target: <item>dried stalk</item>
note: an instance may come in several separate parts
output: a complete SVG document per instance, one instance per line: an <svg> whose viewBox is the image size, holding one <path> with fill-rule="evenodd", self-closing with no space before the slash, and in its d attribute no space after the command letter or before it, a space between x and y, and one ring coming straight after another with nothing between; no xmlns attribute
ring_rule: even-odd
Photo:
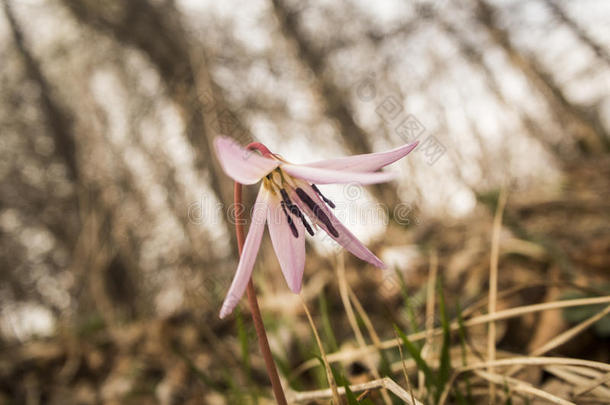
<svg viewBox="0 0 610 405"><path fill-rule="evenodd" d="M488 310L488 314L493 315L496 311L498 275L499 249L499 242L502 225L502 221L504 209L507 199L506 187L502 187L499 197L493 222L492 239L490 262L489 291ZM490 362L495 361L496 351L496 325L494 321L489 322L488 336L487 357ZM489 388L490 404L495 405L496 397L496 387L492 380L490 380ZM493 367L489 367L488 373L494 373Z"/></svg>
<svg viewBox="0 0 610 405"><path fill-rule="evenodd" d="M401 387L391 379L387 377L375 380L364 383L352 385L349 387L352 392L356 393L376 389L386 389L393 393L405 403L411 405L424 405L419 400L412 400L411 396ZM331 389L325 389L323 390L319 390L293 393L291 400L294 402L306 402L330 398L333 396ZM339 395L345 395L345 387L339 387L338 390Z"/></svg>

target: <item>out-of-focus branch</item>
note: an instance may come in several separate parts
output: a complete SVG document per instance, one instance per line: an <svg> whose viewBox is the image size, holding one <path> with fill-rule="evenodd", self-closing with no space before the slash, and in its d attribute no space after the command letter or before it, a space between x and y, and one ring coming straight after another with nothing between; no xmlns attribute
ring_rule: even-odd
<svg viewBox="0 0 610 405"><path fill-rule="evenodd" d="M592 49L596 56L610 66L610 55L606 49L593 38L573 19L563 10L556 0L543 0L547 5L555 17L557 18L571 29L582 42Z"/></svg>
<svg viewBox="0 0 610 405"><path fill-rule="evenodd" d="M526 57L514 47L506 30L499 26L494 15L494 10L485 0L474 0L478 20L487 31L493 41L505 51L513 65L523 72L523 73L545 98L554 113L555 119L565 127L570 129L574 137L585 153L607 153L610 149L610 139L598 114L580 106L575 105L568 100L563 91L555 82L552 76L544 72L533 59Z"/></svg>
<svg viewBox="0 0 610 405"><path fill-rule="evenodd" d="M144 137L139 130L140 120L144 118L146 106L138 104L128 108L129 131L133 134L133 138L125 140L128 144L139 149L149 161L154 177L166 190L165 197L168 207L177 222L181 227L188 241L180 257L182 263L194 268L201 268L213 262L216 258L214 254L209 236L203 228L194 224L188 214L189 203L186 199L189 194L185 188L183 183L179 181L175 166L166 151L161 148L154 150L147 146ZM124 87L131 94L135 94L139 97L147 98L138 90L138 72L129 69L123 58L116 62L118 75ZM111 149L116 156L117 160L123 161L120 151L112 145L112 141L108 140ZM152 98L144 103L154 102Z"/></svg>
<svg viewBox="0 0 610 405"><path fill-rule="evenodd" d="M56 144L55 150L67 168L69 177L74 183L76 192L75 199L79 200L82 195L88 192L79 170L74 121L70 113L53 93L51 85L42 71L39 63L34 57L26 44L24 36L12 10L9 0L3 0L4 11L8 21L10 30L17 49L24 63L28 77L40 90L40 103L53 138ZM102 261L100 266L86 267L100 278L96 281L95 288L100 287L104 295L103 300L110 302L115 305L123 306L127 313L134 315L133 298L137 296L136 284L130 281L131 271L127 271L135 266L134 260L130 259L131 249L120 249L120 252L115 252L110 261ZM112 237L113 217L111 210L104 206L99 194L94 190L95 195L89 199L89 208L103 219L108 226L96 229L96 239L93 247L98 248L100 244ZM66 234L66 245L71 249L77 246L78 238L74 232ZM121 289L113 288L112 284L123 287L129 285L130 289L127 294ZM108 243L114 246L123 246L125 244L112 240ZM108 313L104 304L103 308L97 308L103 315ZM99 250L94 249L90 253L97 258ZM111 296L114 291L119 291L121 296ZM93 289L89 292L95 295L97 290ZM82 199L78 205L82 208ZM115 271L118 267L123 271ZM81 235L84 233L81 227Z"/></svg>
<svg viewBox="0 0 610 405"><path fill-rule="evenodd" d="M562 150L557 144L558 140L556 134L547 134L547 132L528 111L523 111L519 109L506 99L500 89L501 87L497 77L485 61L480 49L469 42L463 33L443 17L441 14L435 13L434 16L437 23L447 34L449 38L453 39L464 58L469 62L472 67L480 71L486 83L488 88L499 101L509 110L514 110L519 116L524 126L534 138L538 140L547 151L561 158L562 156ZM480 135L477 130L473 127L473 135L480 140Z"/></svg>
<svg viewBox="0 0 610 405"><path fill-rule="evenodd" d="M324 65L325 55L318 51L298 29L298 14L287 7L282 0L272 0L273 10L275 15L279 22L281 30L288 39L294 42L298 55L305 66L313 72L316 83L315 87L319 89L325 109L327 115L333 119L339 124L340 134L344 143L350 152L356 154L371 153L372 149L368 134L355 121L348 107L349 103L344 93L324 71ZM378 199L391 209L400 201L395 189L390 185L382 184L371 187L377 199Z"/></svg>
<svg viewBox="0 0 610 405"><path fill-rule="evenodd" d="M50 128L58 151L62 154L63 159L66 164L70 178L76 182L78 179L78 174L75 141L68 135L71 133L73 124L72 120L54 98L51 91L51 87L44 76L38 63L31 54L26 46L23 34L20 27L15 18L9 0L3 0L3 7L15 45L24 63L27 73L31 80L37 84L40 89L40 101Z"/></svg>
<svg viewBox="0 0 610 405"><path fill-rule="evenodd" d="M62 0L63 3L79 21L99 31L110 34L124 44L134 47L146 55L158 72L172 99L178 107L187 128L187 136L195 152L195 162L198 169L207 172L211 188L220 202L229 207L232 196L231 188L212 152L211 141L214 134L210 131L209 121L215 120L216 106L210 112L204 102L215 103L215 94L210 86L203 88L199 68L193 65L191 46L187 40L187 36L179 20L179 16L172 3L158 4L143 0L135 0L127 2L115 0L103 3L87 0ZM224 221L228 234L232 235L231 229L228 223Z"/></svg>

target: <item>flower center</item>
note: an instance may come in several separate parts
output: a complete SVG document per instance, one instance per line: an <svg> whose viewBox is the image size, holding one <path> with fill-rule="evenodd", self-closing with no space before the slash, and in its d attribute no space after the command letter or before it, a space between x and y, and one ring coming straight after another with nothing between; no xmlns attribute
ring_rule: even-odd
<svg viewBox="0 0 610 405"><path fill-rule="evenodd" d="M290 199L290 195L296 195L301 202L308 208L318 222L322 224L332 236L338 237L339 233L332 223L329 217L316 201L315 194L316 194L328 205L332 208L335 208L335 204L323 195L314 183L309 185L315 193L314 198L298 185L299 180L294 179L283 171L278 167L266 176L263 180L265 188L275 195L281 197L280 205L286 218L291 231L294 237L298 237L298 231L291 215L301 220L304 227L310 235L314 236L314 231L303 213L295 203Z"/></svg>

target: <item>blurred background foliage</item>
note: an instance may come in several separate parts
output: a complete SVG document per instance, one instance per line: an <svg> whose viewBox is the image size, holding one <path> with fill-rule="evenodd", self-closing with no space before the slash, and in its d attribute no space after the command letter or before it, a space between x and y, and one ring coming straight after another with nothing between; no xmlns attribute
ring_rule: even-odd
<svg viewBox="0 0 610 405"><path fill-rule="evenodd" d="M486 292L492 217L500 187L510 192L501 239L500 287L528 284L532 287L505 305L554 299L562 295L549 282L591 286L594 294L608 293L610 249L610 4L606 1L515 0L317 1L270 0L241 3L182 0L2 0L0 43L0 400L9 403L122 403L126 400L177 403L204 396L204 403L221 403L227 394L266 386L255 344L251 342L251 370L244 368L239 346L240 324L216 316L238 261L231 220L232 181L222 172L210 146L215 135L226 134L243 144L256 140L295 162L383 150L419 139L420 148L391 169L402 173L397 182L363 189L353 185L323 189L339 206L338 215L388 263L403 274L408 290L416 295L424 289L430 248L437 251L449 302L472 303ZM311 339L298 304L279 275L279 266L265 241L255 275L264 311L268 315L274 349L289 371L311 356ZM334 274L339 249L319 234L309 242L304 294L340 343L349 338ZM387 338L393 337L391 320L401 319L401 291L387 275L345 256L350 284ZM513 349L544 341L542 335L560 330L582 315L575 313L551 324L533 318L507 325L502 344ZM608 362L607 326L583 339L599 348L587 354ZM316 388L315 380L304 380L303 387ZM333 320L324 319L324 306Z"/></svg>

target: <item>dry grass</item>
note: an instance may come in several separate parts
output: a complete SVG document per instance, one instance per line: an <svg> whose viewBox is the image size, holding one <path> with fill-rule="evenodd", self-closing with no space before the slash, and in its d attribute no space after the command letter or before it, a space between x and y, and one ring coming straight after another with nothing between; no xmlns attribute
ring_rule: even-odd
<svg viewBox="0 0 610 405"><path fill-rule="evenodd" d="M489 288L488 313L493 315L496 311L498 280L498 268L500 245L500 234L502 227L502 219L504 210L507 200L507 192L505 187L503 187L500 194L493 222L490 262ZM496 325L494 321L491 321L488 326L488 344L487 349L488 361L494 362L496 354ZM489 389L490 387L490 404L495 405L496 397L496 390L495 383L490 379ZM494 373L493 366L488 369L489 376Z"/></svg>
<svg viewBox="0 0 610 405"><path fill-rule="evenodd" d="M565 300L522 306L508 309L491 314L481 315L473 317L464 322L464 327L470 327L488 323L492 321L504 320L518 317L538 312L583 306L592 306L602 304L610 304L610 296ZM333 353L329 353L327 357L330 363L351 361L362 357L376 351L375 346L369 345L362 348L344 350ZM417 341L425 339L430 332L435 336L442 334L442 328L435 328L429 331L414 333L407 336L411 341ZM317 366L318 362L314 359L310 359L299 366L292 372L294 377L313 367ZM395 338L381 342L381 348L385 350L394 348L403 343L400 340ZM451 331L457 331L459 327L458 321L453 321L450 325Z"/></svg>
<svg viewBox="0 0 610 405"><path fill-rule="evenodd" d="M301 296L301 301L309 323L319 349L320 353L323 363L330 388L330 391L335 404L336 405L342 405L343 402L338 392L337 385L332 371L327 358L326 353L314 322L308 309L305 301Z"/></svg>
<svg viewBox="0 0 610 405"><path fill-rule="evenodd" d="M529 394L560 404L571 404L574 403L563 399L509 376L517 372L515 366L521 368L527 366L543 367L548 371L552 371L574 385L574 396L579 396L596 389L601 393L605 395L608 389L598 388L610 380L610 365L603 363L587 360L556 357L537 357L536 352L541 354L567 342L610 312L610 305L592 317L570 329L546 343L543 347L534 351L529 357L515 357L469 364L465 366L455 368L451 381L452 384L461 373L474 372L479 377L494 384L503 385L507 383L516 391ZM464 323L465 327L478 325L482 323L524 315L540 311L552 310L576 306L593 305L610 302L610 296L593 298L552 302L519 307L497 312L492 315L484 315L470 319ZM397 339L393 339L376 346L369 346L360 349L336 352L328 356L328 362L343 361L370 354L381 346L384 350L398 346ZM553 366L576 366L604 373L591 378L577 376L559 367ZM401 361L401 368L406 375L408 369L414 369L417 365L412 361ZM424 339L430 335L429 331L409 335L409 339L413 341ZM485 372L480 369L494 369L514 366L503 374ZM448 383L439 403L445 403L452 386ZM311 366L311 362L306 362L297 369L303 371ZM433 335L440 333L440 329L431 329ZM456 325L454 321L452 328Z"/></svg>
<svg viewBox="0 0 610 405"><path fill-rule="evenodd" d="M407 404L412 405L423 405L420 401L412 399L412 396L390 378L386 377L385 378L373 380L365 383L351 385L350 390L355 393L360 392L364 392L377 389L390 391ZM325 389L323 390L319 390L303 392L293 392L290 397L291 402L299 403L329 398L333 395L330 389ZM340 395L345 395L345 388L340 387L338 391Z"/></svg>
<svg viewBox="0 0 610 405"><path fill-rule="evenodd" d="M263 309L269 312L291 311L291 319L297 318L288 328L282 319L270 333L275 342L274 352L295 354L290 348L278 346L298 335L310 345L286 361L282 370L286 377L283 383L290 403L316 403L353 404L353 396L346 395L345 381L360 401L377 404L392 405L397 403L439 405L459 403L458 396L467 391L473 403L523 403L533 399L557 404L608 403L610 399L610 364L567 354L592 327L610 314L610 295L600 295L599 287L583 287L583 279L565 279L525 282L517 277L502 279L508 260L502 254L502 217L506 196L501 196L493 220L490 253L479 261L483 282L489 279L489 290L479 293L469 306L459 311L464 321L458 321L458 309L450 310L454 317L439 325L435 320L442 311L444 301L436 290L437 282L446 278L446 251L431 243L417 270L424 275L410 286L420 287L421 299L417 311L424 316L420 329L407 334L408 341L418 345L422 359L429 368L436 372L442 367L443 325L451 332L449 356L452 365L448 378L441 389L429 388L431 380L411 352L404 350L403 341L396 334L392 336L388 325L397 320L380 313L386 303L394 310L406 302L397 303L398 293L386 300L377 296L373 299L365 293L370 279L353 271L356 267L346 262L347 254L338 254L336 265L324 264L330 271L318 271L308 279L300 298L310 329L298 315L298 304L280 308L263 299ZM571 324L563 324L558 332L536 340L537 344L525 345L529 350L502 345L501 339L508 320L513 321L512 334L530 319L531 336L543 314L578 307L596 308ZM236 369L234 381L242 381L241 359L234 355L237 338L219 339L214 325L202 324L199 331L215 353L214 364L223 363L231 370ZM326 286L336 287L339 297L333 302L330 329L336 329L341 338L337 345L329 345L322 339L315 326L316 313L310 304L323 294ZM267 385L254 374L250 387L243 388L243 397L258 398L260 404L269 403L270 393L260 388ZM562 292L577 289L594 297L548 300L550 288ZM366 371L356 379L337 374L336 382L332 369L346 371L354 361L366 365ZM255 352L251 357L251 370L261 371L261 359ZM535 287L544 293L532 298L523 292ZM188 365L203 375L207 372L193 361ZM322 362L309 354L317 347L321 355ZM461 291L453 285L454 296L447 303L452 304ZM162 346L153 358L171 350ZM340 347L338 351L326 353L324 347ZM542 384L543 371L546 379L556 384ZM208 387L208 376L202 376L203 386ZM467 339L458 339L464 331ZM284 296L277 301L284 306ZM536 254L536 260L547 256ZM215 391L224 394L221 388Z"/></svg>
<svg viewBox="0 0 610 405"><path fill-rule="evenodd" d="M465 319L461 325L466 332L478 326L487 325L487 335L483 350L487 352L486 361L480 357L480 344L469 344L467 348L454 345L450 352L450 358L454 365L464 360L463 366L454 366L449 379L437 403L442 405L448 402L451 393L460 386L458 383L466 374L478 388L474 390L485 402L493 404L500 398L537 398L554 404L575 404L582 400L593 401L610 401L610 364L578 358L542 356L569 343L610 313L610 296L602 296L545 302L497 310L497 303L519 293L532 285L519 285L500 291L498 285L500 267L500 235L502 228L502 219L507 199L507 191L501 190L493 221L489 273L489 288L487 298L477 302L460 312ZM371 368L372 381L353 385L349 388L355 392L365 392L361 397L366 397L371 390L380 390L381 398L386 405L392 403L387 391L393 393L405 403L420 403L430 396L426 389L426 376L414 358L406 359L402 350L402 340L397 337L383 341L374 326L373 321L347 281L344 259L340 254L337 269L337 277L340 295L349 325L358 344L356 348L347 348L327 355L327 362L332 363L359 360ZM497 322L575 307L604 305L608 305L588 318L552 337L526 355L497 350ZM409 334L407 338L412 342L424 341L421 351L421 358L432 368L439 367L439 341L437 337L442 334L442 328L434 326L435 314L437 306L435 288L438 279L439 261L437 251L430 248L424 325L425 330ZM526 368L535 368L543 370L568 384L570 388L570 398L565 398L559 393L550 392L529 382L514 376ZM373 355L382 350L392 350L397 348L401 360L391 365L391 374L402 373L407 389L400 388L394 379L395 375L381 376L375 364ZM332 389L292 393L293 398L297 403L331 397ZM312 359L293 369L293 379L315 366L318 361ZM366 329L372 344L368 345L357 321L356 312ZM540 286L571 287L571 283L557 281L552 283L542 282ZM447 325L452 334L460 329L460 322L455 319ZM418 384L415 396L410 384L410 374L417 375ZM486 396L480 389L482 383L489 384ZM339 395L344 395L345 389L338 388ZM487 313L477 313L486 306Z"/></svg>

